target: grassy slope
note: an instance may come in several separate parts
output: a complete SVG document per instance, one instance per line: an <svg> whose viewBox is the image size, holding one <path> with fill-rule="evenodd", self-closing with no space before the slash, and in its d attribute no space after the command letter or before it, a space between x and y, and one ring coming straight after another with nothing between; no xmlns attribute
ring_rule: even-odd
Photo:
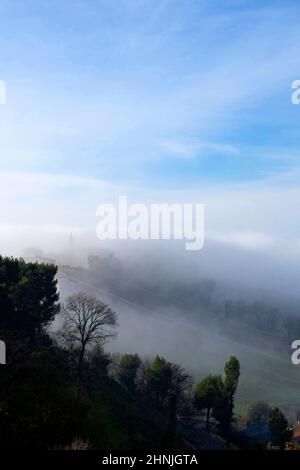
<svg viewBox="0 0 300 470"><path fill-rule="evenodd" d="M95 388L91 396L92 406L90 410L85 432L88 435L93 447L103 449L112 448L117 449L144 448L149 447L149 442L155 441L155 433L153 425L148 422L136 406L131 397L123 387L114 380L107 377L94 384Z"/></svg>
<svg viewBox="0 0 300 470"><path fill-rule="evenodd" d="M141 319L139 329L136 323L134 328L126 329L126 321L123 330L121 323L119 336L123 343L117 338L115 349L121 352L131 352L134 344L134 351L142 355L163 354L170 360L180 363L195 375L197 379L202 377L209 373L222 373L224 364L232 354L239 358L241 365L241 374L237 397L238 408L243 409L252 401L258 399L266 400L272 405L295 404L300 406L300 366L294 366L291 362L289 345L273 338L245 325L239 325L240 338L236 333L234 339L227 335L220 333L214 337L199 324L189 322L187 314L181 317L181 322L175 321L170 322L170 317L173 313L173 309L168 315L160 316L159 323L155 320L156 329L152 329L147 326L152 322L151 313L119 302L112 298L107 300L117 312L121 320L124 315L128 316L126 309L136 313L136 317ZM64 294L68 295L70 290L88 289L88 285L83 285L79 282L70 282L70 273L62 268L59 272L65 274L61 280ZM90 286L92 292L101 296L102 292ZM232 325L232 330L236 329L237 325ZM212 324L211 331L215 330Z"/></svg>

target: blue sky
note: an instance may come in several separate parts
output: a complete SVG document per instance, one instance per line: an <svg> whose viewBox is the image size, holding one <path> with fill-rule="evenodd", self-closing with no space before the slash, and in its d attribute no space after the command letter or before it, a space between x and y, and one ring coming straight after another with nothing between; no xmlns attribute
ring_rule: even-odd
<svg viewBox="0 0 300 470"><path fill-rule="evenodd" d="M49 2L4 0L1 4L1 75L7 84L8 104L1 112L3 151L8 157L2 166L9 170L54 172L128 180L146 180L150 177L171 185L188 181L193 184L263 178L266 174L292 170L298 163L300 108L291 105L291 83L300 73L298 16L300 8L298 2L212 1L144 1L138 0Z"/></svg>
<svg viewBox="0 0 300 470"><path fill-rule="evenodd" d="M291 82L300 78L300 35L299 20L300 6L298 1L192 0L94 0L76 1L2 0L0 7L1 28L0 37L1 62L0 79L5 80L7 88L7 104L0 107L0 171L2 178L3 223L37 223L44 220L45 211L52 223L81 224L87 210L94 214L96 199L110 191L136 188L138 194L156 191L196 191L202 188L221 199L224 186L232 190L231 200L236 201L236 192L248 195L265 191L270 199L274 191L284 207L295 197L285 195L298 190L299 163L300 107L291 104ZM243 230L271 231L272 222L266 227L254 220L241 226ZM81 196L76 208L71 205L80 191ZM261 219L270 214L269 204ZM68 217L76 211L81 215ZM59 220L53 217L61 211ZM241 220L237 209L236 220Z"/></svg>

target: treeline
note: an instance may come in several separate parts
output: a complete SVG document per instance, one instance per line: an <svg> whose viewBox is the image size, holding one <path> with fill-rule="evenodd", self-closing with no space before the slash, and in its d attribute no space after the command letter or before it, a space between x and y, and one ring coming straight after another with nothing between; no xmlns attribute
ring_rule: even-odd
<svg viewBox="0 0 300 470"><path fill-rule="evenodd" d="M88 264L89 270L87 274L91 283L98 287L107 289L114 294L147 307L154 309L163 305L172 305L192 311L203 307L207 308L212 306L216 287L215 282L209 279L199 280L192 281L184 278L181 274L174 278L171 272L168 276L164 272L160 270L160 266L146 264L127 264L122 262L110 252L105 252L100 255L92 255L88 257Z"/></svg>
<svg viewBox="0 0 300 470"><path fill-rule="evenodd" d="M242 300L228 299L223 302L218 296L216 283L210 279L196 280L176 279L171 277L167 278L156 269L155 277L151 276L151 270L145 274L140 272L139 266L126 266L110 252L105 252L101 255L89 256L88 261L90 282L99 287L106 288L114 294L153 309L161 305L166 305L181 308L190 313L194 318L206 321L220 319L220 329L223 324L226 328L226 320L237 321L264 332L285 337L289 340L300 336L300 319L296 316L286 312L282 313L279 309L260 301L247 302Z"/></svg>
<svg viewBox="0 0 300 470"><path fill-rule="evenodd" d="M261 302L252 302L248 303L240 300L237 301L233 300L226 300L224 304L224 319L242 322L248 325L258 329L264 332L285 336L290 340L299 336L300 332L300 318L289 314L282 314L277 308L271 307Z"/></svg>

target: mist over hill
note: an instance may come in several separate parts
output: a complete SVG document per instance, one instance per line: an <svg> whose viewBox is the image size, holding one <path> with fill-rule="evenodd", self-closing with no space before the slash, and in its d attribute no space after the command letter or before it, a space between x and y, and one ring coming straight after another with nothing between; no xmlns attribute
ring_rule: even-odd
<svg viewBox="0 0 300 470"><path fill-rule="evenodd" d="M242 407L255 398L267 399L274 404L300 404L298 393L299 370L291 362L291 343L300 333L300 320L297 315L299 305L297 292L291 295L292 287L285 289L282 270L276 269L276 260L263 257L258 253L248 253L219 249L219 257L213 246L209 246L197 257L173 248L173 256L161 246L141 247L133 250L129 242L127 246L118 246L114 252L110 246L100 249L79 249L75 244L60 253L42 253L45 258L52 256L59 265L59 288L62 301L71 294L78 291L90 292L108 304L117 312L119 325L118 337L108 346L112 352L125 353L136 352L146 357L155 354L160 354L184 365L197 379L212 371L219 374L224 365L224 358L236 354L240 359L243 369L238 395L238 402ZM281 284L281 289L272 288L272 282ZM254 281L248 284L249 277Z"/></svg>

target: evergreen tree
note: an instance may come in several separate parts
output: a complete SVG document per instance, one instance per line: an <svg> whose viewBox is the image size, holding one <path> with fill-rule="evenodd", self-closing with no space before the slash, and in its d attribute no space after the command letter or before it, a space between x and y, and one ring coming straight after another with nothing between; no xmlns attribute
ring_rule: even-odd
<svg viewBox="0 0 300 470"><path fill-rule="evenodd" d="M269 424L271 436L272 444L278 446L282 449L284 449L285 443L290 441L293 432L289 429L287 420L283 414L278 408L274 408L271 413L270 418Z"/></svg>

